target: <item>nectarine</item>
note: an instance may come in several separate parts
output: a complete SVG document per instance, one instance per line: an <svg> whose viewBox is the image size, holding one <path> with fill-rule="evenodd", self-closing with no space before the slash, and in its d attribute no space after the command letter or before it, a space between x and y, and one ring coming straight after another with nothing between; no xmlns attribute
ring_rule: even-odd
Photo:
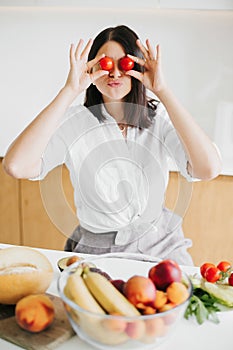
<svg viewBox="0 0 233 350"><path fill-rule="evenodd" d="M42 331L46 329L52 323L54 319L55 311L53 303L48 296L41 294L36 295L30 295L23 298L19 301L16 305L15 313L16 321L21 328L28 331L33 333L37 333Z"/></svg>
<svg viewBox="0 0 233 350"><path fill-rule="evenodd" d="M158 290L159 289L165 291L168 286L173 282L181 282L182 276L182 272L179 266L175 261L168 259L162 261L150 269L148 275L151 280L152 280Z"/></svg>
<svg viewBox="0 0 233 350"><path fill-rule="evenodd" d="M154 283L150 280L152 279L143 276L135 275L130 278L127 281L124 286L124 294L131 303L137 307L141 307L142 304L147 305L152 302L153 302L156 296L156 289Z"/></svg>

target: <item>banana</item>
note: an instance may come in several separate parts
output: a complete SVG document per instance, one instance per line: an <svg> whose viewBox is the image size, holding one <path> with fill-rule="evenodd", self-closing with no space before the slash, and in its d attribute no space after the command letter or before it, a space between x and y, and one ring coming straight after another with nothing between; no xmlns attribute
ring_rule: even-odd
<svg viewBox="0 0 233 350"><path fill-rule="evenodd" d="M83 279L80 275L79 271L72 273L69 277L68 277L66 285L64 289L64 293L67 297L73 301L79 306L84 309L101 315L106 313L103 309L97 302L89 291Z"/></svg>
<svg viewBox="0 0 233 350"><path fill-rule="evenodd" d="M121 333L108 330L106 333L106 329L104 326L104 318L105 312L92 295L84 282L83 278L80 275L80 271L76 271L68 277L66 285L64 289L64 293L67 297L73 301L80 307L84 309L92 312L94 314L86 314L82 311L76 310L66 305L67 310L75 323L79 326L76 330L81 338L86 338L87 334L93 341L93 339L102 343L110 345L115 345L123 343L127 341L128 337L126 333L122 332Z"/></svg>
<svg viewBox="0 0 233 350"><path fill-rule="evenodd" d="M134 305L129 302L126 297L119 292L112 284L112 283L99 273L93 272L89 270L83 274L83 278L88 288L94 297L99 303L108 313L113 314L118 314L130 317L131 316L139 316L140 314L138 310L134 306Z"/></svg>

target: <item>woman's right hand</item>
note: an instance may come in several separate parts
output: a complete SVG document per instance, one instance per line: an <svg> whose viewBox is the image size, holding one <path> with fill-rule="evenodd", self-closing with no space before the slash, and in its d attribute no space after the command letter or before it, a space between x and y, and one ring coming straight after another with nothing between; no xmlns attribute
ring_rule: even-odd
<svg viewBox="0 0 233 350"><path fill-rule="evenodd" d="M65 88L69 88L74 95L74 99L75 98L86 89L97 79L104 75L109 74L109 71L99 70L93 72L92 69L104 55L98 55L91 61L87 62L88 56L93 41L94 40L90 39L82 51L83 41L84 40L80 39L76 48L74 44L71 44L70 51L70 69L67 80L65 84Z"/></svg>

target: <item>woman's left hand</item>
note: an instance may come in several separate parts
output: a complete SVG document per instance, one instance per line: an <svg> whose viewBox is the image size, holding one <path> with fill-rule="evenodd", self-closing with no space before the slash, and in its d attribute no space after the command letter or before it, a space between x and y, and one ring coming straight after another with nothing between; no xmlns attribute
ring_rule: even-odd
<svg viewBox="0 0 233 350"><path fill-rule="evenodd" d="M131 76L137 79L142 82L145 87L151 91L156 94L163 90L166 86L166 84L162 73L161 64L161 52L159 44L156 47L156 55L151 45L149 40L147 38L146 43L146 47L138 40L136 42L142 53L144 57L144 59L136 57L137 56L127 55L129 57L139 64L145 68L145 72L141 72L134 70L129 70L126 74Z"/></svg>

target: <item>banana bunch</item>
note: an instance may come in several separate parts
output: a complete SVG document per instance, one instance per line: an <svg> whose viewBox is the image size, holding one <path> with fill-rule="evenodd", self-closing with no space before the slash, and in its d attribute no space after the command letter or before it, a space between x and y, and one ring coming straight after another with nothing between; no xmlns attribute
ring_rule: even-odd
<svg viewBox="0 0 233 350"><path fill-rule="evenodd" d="M97 302L89 291L82 277L81 276L79 271L76 271L76 272L70 275L67 281L66 285L64 289L64 293L67 297L73 301L79 306L84 309L98 314L105 314L104 310L101 307Z"/></svg>
<svg viewBox="0 0 233 350"><path fill-rule="evenodd" d="M127 298L114 287L111 282L106 279L105 277L98 273L89 271L84 274L83 278L89 290L101 306L110 314L115 314L127 316L139 316L140 314L133 304L130 303Z"/></svg>
<svg viewBox="0 0 233 350"><path fill-rule="evenodd" d="M140 314L136 307L128 301L126 297L119 292L106 277L97 272L94 272L89 269L85 268L81 274L80 270L73 273L68 277L66 285L64 289L64 294L81 308L92 313L85 312L81 310L70 308L70 306L66 306L73 320L79 325L78 332L81 337L87 334L93 339L109 345L116 345L125 342L130 338L126 331L127 323L122 320L102 317L106 314L115 315L121 315L130 317L135 316L139 316Z"/></svg>

